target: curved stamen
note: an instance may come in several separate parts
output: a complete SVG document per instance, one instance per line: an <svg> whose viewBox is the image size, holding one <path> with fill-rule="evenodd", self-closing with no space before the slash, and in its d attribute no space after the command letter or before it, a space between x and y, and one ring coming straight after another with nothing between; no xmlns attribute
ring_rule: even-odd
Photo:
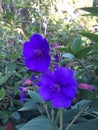
<svg viewBox="0 0 98 130"><path fill-rule="evenodd" d="M39 49L35 49L37 50L33 50L33 54L38 57L42 57L44 54L43 50Z"/></svg>
<svg viewBox="0 0 98 130"><path fill-rule="evenodd" d="M53 93L56 89L57 92L60 92L61 88L60 90L60 85L58 84L54 84L50 87Z"/></svg>

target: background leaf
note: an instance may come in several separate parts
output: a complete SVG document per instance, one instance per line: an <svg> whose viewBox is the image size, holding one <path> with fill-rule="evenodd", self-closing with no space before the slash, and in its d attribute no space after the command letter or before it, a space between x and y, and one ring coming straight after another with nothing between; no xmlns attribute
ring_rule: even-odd
<svg viewBox="0 0 98 130"><path fill-rule="evenodd" d="M35 110L36 108L35 102L31 99L25 103L24 102L24 106L17 111L26 111Z"/></svg>
<svg viewBox="0 0 98 130"><path fill-rule="evenodd" d="M88 12L96 16L98 16L98 7L86 7L84 8L80 8L80 9Z"/></svg>
<svg viewBox="0 0 98 130"><path fill-rule="evenodd" d="M98 35L93 33L89 33L89 32L84 31L80 33L81 35L86 37L95 42L98 43Z"/></svg>
<svg viewBox="0 0 98 130"><path fill-rule="evenodd" d="M98 97L95 98L91 101L90 105L93 110L98 111Z"/></svg>
<svg viewBox="0 0 98 130"><path fill-rule="evenodd" d="M80 123L82 124L73 125L73 126L68 129L70 130L98 130L98 125L94 125L93 123Z"/></svg>
<svg viewBox="0 0 98 130"><path fill-rule="evenodd" d="M5 91L3 87L0 91L0 100L2 100L3 99L5 95Z"/></svg>
<svg viewBox="0 0 98 130"><path fill-rule="evenodd" d="M44 102L38 93L34 91L28 90L28 93L29 95L35 102L44 103Z"/></svg>
<svg viewBox="0 0 98 130"><path fill-rule="evenodd" d="M0 85L1 85L7 81L9 77L7 76L2 76L4 77L0 77Z"/></svg>
<svg viewBox="0 0 98 130"><path fill-rule="evenodd" d="M18 130L42 130L40 129L45 130L59 130L55 123L54 123L49 119L45 117L38 117L33 119L27 123L22 127Z"/></svg>
<svg viewBox="0 0 98 130"><path fill-rule="evenodd" d="M7 67L10 72L16 71L15 70L17 66L16 65L16 63L12 62L11 62L7 64Z"/></svg>
<svg viewBox="0 0 98 130"><path fill-rule="evenodd" d="M81 36L80 35L76 37L73 41L71 45L71 48L74 52L75 53L81 49L81 42L82 44Z"/></svg>
<svg viewBox="0 0 98 130"><path fill-rule="evenodd" d="M82 49L81 48L78 52L77 51L75 55L77 58L81 58L79 59L86 57L84 56L88 56L87 55L92 49L92 47L86 47Z"/></svg>

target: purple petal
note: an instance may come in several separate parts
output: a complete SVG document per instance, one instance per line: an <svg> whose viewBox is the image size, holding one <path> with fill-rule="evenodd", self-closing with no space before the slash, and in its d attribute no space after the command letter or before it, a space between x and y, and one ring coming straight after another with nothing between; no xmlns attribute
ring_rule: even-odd
<svg viewBox="0 0 98 130"><path fill-rule="evenodd" d="M40 82L44 85L48 85L49 87L50 83L54 83L54 73L52 71L48 70L46 73L42 74L40 78Z"/></svg>
<svg viewBox="0 0 98 130"><path fill-rule="evenodd" d="M73 77L73 70L68 68L62 67L60 67L56 69L55 72L56 77L58 77L58 75L64 76L63 75L65 76L63 77Z"/></svg>
<svg viewBox="0 0 98 130"><path fill-rule="evenodd" d="M43 72L47 71L48 68L50 64L50 56L46 56L48 57L44 57L40 58L36 57L29 59L25 59L25 64L27 68L35 72Z"/></svg>
<svg viewBox="0 0 98 130"><path fill-rule="evenodd" d="M51 100L52 96L51 87L53 85L54 81L53 73L50 71L49 71L46 73L41 75L40 80L39 88L38 91L39 93L45 101L47 100Z"/></svg>
<svg viewBox="0 0 98 130"><path fill-rule="evenodd" d="M55 56L55 62L59 63L57 62L59 62L59 57L57 53Z"/></svg>
<svg viewBox="0 0 98 130"><path fill-rule="evenodd" d="M31 77L31 78L33 81L38 79L37 75L33 74Z"/></svg>
<svg viewBox="0 0 98 130"><path fill-rule="evenodd" d="M22 86L20 86L19 89L22 93L24 91L24 87Z"/></svg>
<svg viewBox="0 0 98 130"><path fill-rule="evenodd" d="M49 45L48 41L39 34L33 34L35 35L31 36L30 41L32 45L32 48L35 49L41 49L45 52L43 53L49 53L50 48Z"/></svg>
<svg viewBox="0 0 98 130"><path fill-rule="evenodd" d="M51 94L50 88L46 86L41 86L43 87L39 87L38 91L42 98L46 101L51 100L52 99Z"/></svg>
<svg viewBox="0 0 98 130"><path fill-rule="evenodd" d="M23 102L25 98L25 93L22 92L20 95L20 101Z"/></svg>
<svg viewBox="0 0 98 130"><path fill-rule="evenodd" d="M25 42L23 48L23 56L26 57L31 57L33 55L33 51L32 47L31 42Z"/></svg>
<svg viewBox="0 0 98 130"><path fill-rule="evenodd" d="M73 78L69 80L69 83L62 86L61 85L61 90L64 95L72 99L75 97L76 93L76 92L78 85L75 79Z"/></svg>
<svg viewBox="0 0 98 130"><path fill-rule="evenodd" d="M30 37L30 41L42 41L43 39L43 38L40 34L36 33L34 34Z"/></svg>
<svg viewBox="0 0 98 130"><path fill-rule="evenodd" d="M71 104L71 102L70 98L68 98L64 96L61 94L57 95L52 99L52 106L55 108L64 108L62 107L66 108L69 108Z"/></svg>
<svg viewBox="0 0 98 130"><path fill-rule="evenodd" d="M68 87L62 87L62 93L67 97L71 99L73 99L75 97L76 93L76 88L72 88L75 86L68 86L70 87L66 86Z"/></svg>
<svg viewBox="0 0 98 130"><path fill-rule="evenodd" d="M57 82L62 84L66 83L67 84L73 76L73 71L70 69L63 67L58 67L54 72Z"/></svg>
<svg viewBox="0 0 98 130"><path fill-rule="evenodd" d="M42 49L43 37L39 34L35 34L31 36L30 41L32 45L32 48L35 49Z"/></svg>
<svg viewBox="0 0 98 130"><path fill-rule="evenodd" d="M50 47L48 42L44 37L42 44L43 44L44 52L45 53L47 53L48 54L50 50Z"/></svg>

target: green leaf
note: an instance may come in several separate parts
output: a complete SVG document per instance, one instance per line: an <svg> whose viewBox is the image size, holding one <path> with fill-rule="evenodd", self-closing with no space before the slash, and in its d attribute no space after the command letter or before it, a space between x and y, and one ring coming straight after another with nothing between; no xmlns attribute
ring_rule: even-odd
<svg viewBox="0 0 98 130"><path fill-rule="evenodd" d="M34 91L28 90L28 93L31 98L36 102L39 103L37 102L41 103L45 103L44 102L41 97L38 93Z"/></svg>
<svg viewBox="0 0 98 130"><path fill-rule="evenodd" d="M7 76L2 76L4 77L0 77L0 85L1 85L7 81L9 77Z"/></svg>
<svg viewBox="0 0 98 130"><path fill-rule="evenodd" d="M0 126L0 130L6 130L6 127L4 127Z"/></svg>
<svg viewBox="0 0 98 130"><path fill-rule="evenodd" d="M95 97L95 93L97 92L90 92L86 90L82 89L79 88L79 92L82 97L89 100L93 99Z"/></svg>
<svg viewBox="0 0 98 130"><path fill-rule="evenodd" d="M10 2L10 0L3 0L2 2L9 4Z"/></svg>
<svg viewBox="0 0 98 130"><path fill-rule="evenodd" d="M5 123L9 120L8 111L0 111L0 118L1 118L3 123Z"/></svg>
<svg viewBox="0 0 98 130"><path fill-rule="evenodd" d="M73 59L74 57L75 56L70 53L65 53L61 56L64 58Z"/></svg>
<svg viewBox="0 0 98 130"><path fill-rule="evenodd" d="M93 110L98 111L98 97L94 98L90 104L91 108L93 108Z"/></svg>
<svg viewBox="0 0 98 130"><path fill-rule="evenodd" d="M3 99L5 95L5 91L3 87L0 91L0 100L2 100Z"/></svg>
<svg viewBox="0 0 98 130"><path fill-rule="evenodd" d="M20 116L18 112L13 112L11 116L13 119L18 120L20 119Z"/></svg>
<svg viewBox="0 0 98 130"><path fill-rule="evenodd" d="M69 129L70 130L97 130L98 128L98 118L94 118L96 119L90 119L87 121L80 124L81 123L77 124L73 124Z"/></svg>
<svg viewBox="0 0 98 130"><path fill-rule="evenodd" d="M94 81L94 86L98 88L98 76Z"/></svg>
<svg viewBox="0 0 98 130"><path fill-rule="evenodd" d="M25 103L24 102L24 106L17 111L26 111L35 110L36 108L35 102L31 99Z"/></svg>
<svg viewBox="0 0 98 130"><path fill-rule="evenodd" d="M74 108L84 108L82 107L89 103L89 100L83 99L85 100L82 100L76 103L73 107Z"/></svg>
<svg viewBox="0 0 98 130"><path fill-rule="evenodd" d="M83 31L83 32L80 33L81 35L86 37L95 42L98 43L98 35L96 34L91 33Z"/></svg>
<svg viewBox="0 0 98 130"><path fill-rule="evenodd" d="M14 20L14 16L13 12L9 11L7 11L5 15L5 17L9 20Z"/></svg>
<svg viewBox="0 0 98 130"><path fill-rule="evenodd" d="M88 55L87 54L92 50L92 47L85 47L87 48L83 48L77 52L76 52L75 56L78 58L86 58L84 57Z"/></svg>
<svg viewBox="0 0 98 130"><path fill-rule="evenodd" d="M32 6L31 5L23 4L17 4L16 7L16 9L23 8L31 8Z"/></svg>
<svg viewBox="0 0 98 130"><path fill-rule="evenodd" d="M24 126L19 129L20 130L42 130L40 129L45 130L59 130L55 123L53 122L49 119L45 117L40 116L40 117L35 118L30 121L24 125Z"/></svg>
<svg viewBox="0 0 98 130"><path fill-rule="evenodd" d="M79 113L80 109L76 108L72 109L66 111L63 111L63 124L68 123ZM60 117L58 116L57 122L59 123L60 121L59 122ZM67 117L67 118L66 119L66 117Z"/></svg>
<svg viewBox="0 0 98 130"><path fill-rule="evenodd" d="M94 16L98 16L98 7L87 7L83 8L80 8L80 9L88 12L94 15Z"/></svg>
<svg viewBox="0 0 98 130"><path fill-rule="evenodd" d="M14 127L18 129L16 130L18 130L26 124L24 123L24 124L17 125Z"/></svg>
<svg viewBox="0 0 98 130"><path fill-rule="evenodd" d="M65 48L61 48L57 49L60 50L62 52L67 52L73 54L73 50L72 52L71 48L69 48L63 47Z"/></svg>
<svg viewBox="0 0 98 130"><path fill-rule="evenodd" d="M15 71L16 67L16 63L12 62L10 63L8 63L7 66L8 70L11 72Z"/></svg>
<svg viewBox="0 0 98 130"><path fill-rule="evenodd" d="M73 41L71 45L71 49L75 52L74 53L78 52L81 48L82 47L81 44L82 43L81 36L77 36L79 37L76 37Z"/></svg>
<svg viewBox="0 0 98 130"><path fill-rule="evenodd" d="M98 125L93 125L95 124L91 123L87 122L89 123L82 123L74 125L73 125L67 130L98 130Z"/></svg>

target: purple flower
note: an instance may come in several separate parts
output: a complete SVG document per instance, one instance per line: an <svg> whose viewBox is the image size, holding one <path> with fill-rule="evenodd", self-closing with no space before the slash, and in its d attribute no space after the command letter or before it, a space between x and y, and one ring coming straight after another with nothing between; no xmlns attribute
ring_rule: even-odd
<svg viewBox="0 0 98 130"><path fill-rule="evenodd" d="M19 89L21 92L20 97L20 101L23 102L25 98L26 94L25 93L27 90L27 88L22 86L20 86Z"/></svg>
<svg viewBox="0 0 98 130"><path fill-rule="evenodd" d="M78 85L76 80L73 75L73 71L74 70L70 69L64 67L61 67L57 68L54 72L50 71L48 71L48 72L41 75L40 80L39 87L38 91L42 98L46 101L47 101L51 100L52 104L53 107L55 108L59 108L63 107L65 108L69 108L71 105L72 100L75 98L77 87Z"/></svg>
<svg viewBox="0 0 98 130"><path fill-rule="evenodd" d="M24 102L25 98L25 93L22 92L20 96L20 101L23 102Z"/></svg>
<svg viewBox="0 0 98 130"><path fill-rule="evenodd" d="M48 41L39 34L33 34L35 35L31 36L30 40L24 43L23 51L23 55L25 59L25 64L28 69L33 71L36 72L43 72L47 71L48 68L50 64L50 56L49 52L50 50Z"/></svg>
<svg viewBox="0 0 98 130"><path fill-rule="evenodd" d="M59 60L59 55L57 53L55 56L55 62L57 62L58 64Z"/></svg>

